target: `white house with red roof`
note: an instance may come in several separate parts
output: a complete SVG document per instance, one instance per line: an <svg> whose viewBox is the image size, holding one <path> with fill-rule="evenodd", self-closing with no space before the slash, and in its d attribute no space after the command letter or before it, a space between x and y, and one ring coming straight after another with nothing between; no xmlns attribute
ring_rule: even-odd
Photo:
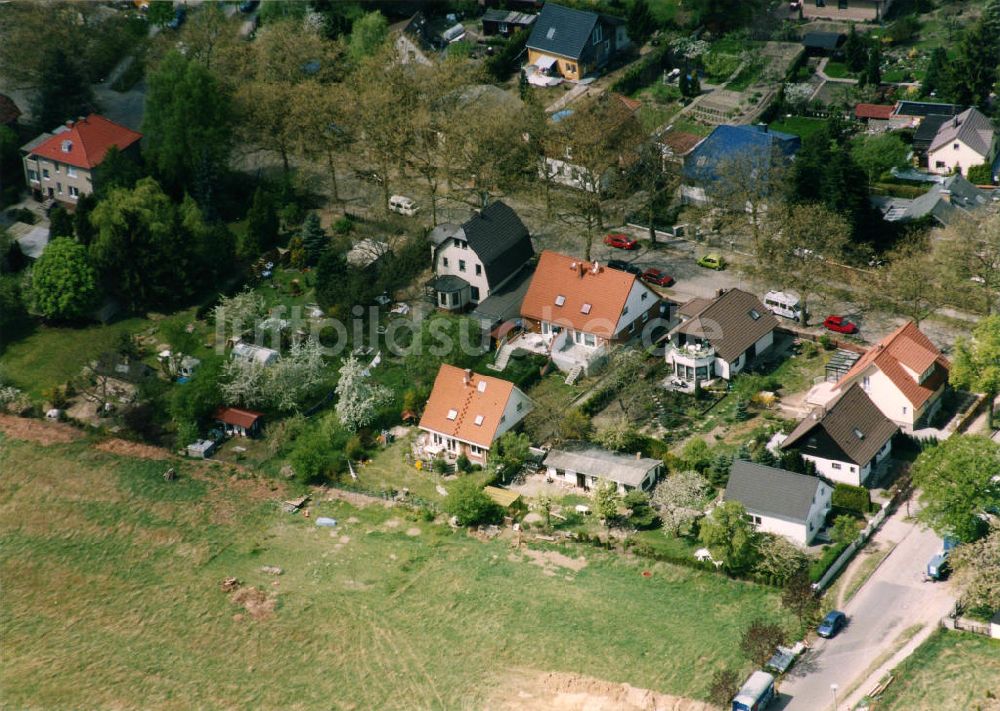
<svg viewBox="0 0 1000 711"><path fill-rule="evenodd" d="M611 345L628 341L639 335L649 322L660 315L660 297L633 274L551 251L544 251L541 255L530 285L521 305L521 316L526 333L519 341L524 349L549 355L560 370L567 372L577 369L590 373L604 361Z"/></svg>
<svg viewBox="0 0 1000 711"><path fill-rule="evenodd" d="M441 454L452 460L463 454L474 463L485 465L492 445L500 436L518 424L532 410L532 401L510 381L475 373L470 370L444 364L440 368L418 427L425 432L422 452L434 456Z"/></svg>
<svg viewBox="0 0 1000 711"><path fill-rule="evenodd" d="M855 383L859 384L882 413L905 432L911 432L926 425L938 411L948 382L950 363L913 322L908 322L868 350L837 383L836 390L845 393Z"/></svg>
<svg viewBox="0 0 1000 711"><path fill-rule="evenodd" d="M56 200L71 208L75 207L80 196L90 194L94 191L93 178L94 170L101 164L110 148L114 147L126 154L138 154L141 134L96 114L68 122L49 133L42 134L21 148L26 181L37 200Z"/></svg>

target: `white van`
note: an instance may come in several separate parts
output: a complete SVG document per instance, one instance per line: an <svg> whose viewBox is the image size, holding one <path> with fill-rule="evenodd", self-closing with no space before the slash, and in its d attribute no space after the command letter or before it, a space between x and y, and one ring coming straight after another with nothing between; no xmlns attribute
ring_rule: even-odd
<svg viewBox="0 0 1000 711"><path fill-rule="evenodd" d="M777 291L768 291L764 298L764 305L775 315L794 320L800 320L802 311L798 297L789 293Z"/></svg>
<svg viewBox="0 0 1000 711"><path fill-rule="evenodd" d="M415 202L411 199L407 197L399 195L392 195L389 200L389 209L393 212L407 216L412 216L416 215L419 209Z"/></svg>

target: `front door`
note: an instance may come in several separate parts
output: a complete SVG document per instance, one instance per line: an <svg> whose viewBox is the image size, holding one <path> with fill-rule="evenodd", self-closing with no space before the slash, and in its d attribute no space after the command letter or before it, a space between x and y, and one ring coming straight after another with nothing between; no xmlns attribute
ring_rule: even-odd
<svg viewBox="0 0 1000 711"><path fill-rule="evenodd" d="M577 473L576 478L577 486L584 489L587 489L586 478L584 474Z"/></svg>
<svg viewBox="0 0 1000 711"><path fill-rule="evenodd" d="M54 198L55 193L53 188L49 187L47 190L48 196L50 198Z"/></svg>

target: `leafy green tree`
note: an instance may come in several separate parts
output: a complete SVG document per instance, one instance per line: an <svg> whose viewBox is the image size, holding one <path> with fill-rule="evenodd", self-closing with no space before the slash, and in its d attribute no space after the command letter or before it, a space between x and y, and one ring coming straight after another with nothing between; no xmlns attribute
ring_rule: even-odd
<svg viewBox="0 0 1000 711"><path fill-rule="evenodd" d="M804 553L800 548L783 536L763 534L758 548L760 556L754 568L755 573L762 576L766 580L780 584L785 584L794 576L807 568L807 559Z"/></svg>
<svg viewBox="0 0 1000 711"><path fill-rule="evenodd" d="M367 13L353 22L348 46L348 55L355 62L375 54L385 42L388 36L388 24L386 19L378 10Z"/></svg>
<svg viewBox="0 0 1000 711"><path fill-rule="evenodd" d="M641 46L653 33L656 30L657 24L646 0L634 0L627 14L627 26L629 38L637 44Z"/></svg>
<svg viewBox="0 0 1000 711"><path fill-rule="evenodd" d="M157 26L162 27L172 20L174 16L174 4L173 0L151 0L147 10L147 18L150 23Z"/></svg>
<svg viewBox="0 0 1000 711"><path fill-rule="evenodd" d="M593 426L589 417L578 408L573 408L565 413L561 422L559 432L560 436L565 440L586 440L591 434L593 430Z"/></svg>
<svg viewBox="0 0 1000 711"><path fill-rule="evenodd" d="M906 160L909 150L905 143L894 133L885 133L876 135L864 134L857 137L851 142L851 151L855 162L867 175L869 185L874 184L882 173L894 167L902 167L906 165Z"/></svg>
<svg viewBox="0 0 1000 711"><path fill-rule="evenodd" d="M324 432L322 428L314 428L298 437L290 455L289 460L297 481L304 484L314 483L328 477L333 471L335 458L343 459L343 452L334 450L328 434Z"/></svg>
<svg viewBox="0 0 1000 711"><path fill-rule="evenodd" d="M166 55L157 68L149 74L143 130L147 141L146 155L149 166L171 192L178 195L186 191L191 192L202 206L211 204L215 186L225 171L232 145L233 127L233 112L229 92L204 66L174 51Z"/></svg>
<svg viewBox="0 0 1000 711"><path fill-rule="evenodd" d="M771 657L775 652L778 646L784 644L786 637L785 631L779 626L765 619L757 619L752 621L744 631L740 641L740 649L748 659L756 665L762 667Z"/></svg>
<svg viewBox="0 0 1000 711"><path fill-rule="evenodd" d="M979 185L992 185L993 181L993 173L991 164L989 162L972 166L968 169L967 178L970 182Z"/></svg>
<svg viewBox="0 0 1000 711"><path fill-rule="evenodd" d="M468 526L496 523L500 521L503 515L503 511L483 490L480 484L473 478L460 478L449 486L447 495L442 502L442 507L446 513L456 518L459 526Z"/></svg>
<svg viewBox="0 0 1000 711"><path fill-rule="evenodd" d="M997 80L997 37L992 35L984 22L977 22L965 30L957 48L957 55L951 64L951 75L952 97L955 102L962 105L974 105L985 109L988 105L989 98Z"/></svg>
<svg viewBox="0 0 1000 711"><path fill-rule="evenodd" d="M812 586L807 569L804 565L793 575L787 581L782 592L782 604L796 615L803 627L813 622L820 608L820 600Z"/></svg>
<svg viewBox="0 0 1000 711"><path fill-rule="evenodd" d="M686 469L693 470L701 474L705 473L712 462L712 455L710 447L705 440L700 437L693 437L684 447L681 452L681 459Z"/></svg>
<svg viewBox="0 0 1000 711"><path fill-rule="evenodd" d="M0 126L0 206L16 202L24 185L24 173L21 162L20 146L22 142L15 131L7 126Z"/></svg>
<svg viewBox="0 0 1000 711"><path fill-rule="evenodd" d="M877 88L881 82L881 51L877 43L873 43L869 51L865 66L859 78L859 86L863 88L867 86Z"/></svg>
<svg viewBox="0 0 1000 711"><path fill-rule="evenodd" d="M701 22L714 32L724 32L745 26L762 7L762 3L756 0L698 0L693 4Z"/></svg>
<svg viewBox="0 0 1000 711"><path fill-rule="evenodd" d="M833 527L831 533L831 538L834 542L845 546L848 545L857 538L859 529L858 522L854 517L847 515L839 515L834 520Z"/></svg>
<svg viewBox="0 0 1000 711"><path fill-rule="evenodd" d="M594 438L596 442L609 449L616 452L636 452L643 446L644 438L626 421L622 420L599 431Z"/></svg>
<svg viewBox="0 0 1000 711"><path fill-rule="evenodd" d="M46 54L46 60L42 66L42 73L32 115L39 131L50 131L69 120L74 120L80 116L88 115L96 109L96 104L91 87L75 59L62 48L53 48Z"/></svg>
<svg viewBox="0 0 1000 711"><path fill-rule="evenodd" d="M306 218L302 228L300 235L309 264L317 264L325 251L330 247L330 242L329 237L321 226L319 216L314 213L310 213Z"/></svg>
<svg viewBox="0 0 1000 711"><path fill-rule="evenodd" d="M657 516L650 504L650 498L647 493L638 489L631 490L623 497L622 502L623 506L628 510L628 520L630 524L638 529L646 529L651 527L656 520Z"/></svg>
<svg viewBox="0 0 1000 711"><path fill-rule="evenodd" d="M167 403L167 411L176 428L178 444L185 445L198 438L211 423L211 417L215 409L222 404L222 397L218 387L218 382L222 364L221 358L213 357L203 357L202 362L194 378L182 386L172 388Z"/></svg>
<svg viewBox="0 0 1000 711"><path fill-rule="evenodd" d="M934 96L942 99L950 96L947 53L944 47L938 46L932 50L927 68L921 86L922 94L927 97Z"/></svg>
<svg viewBox="0 0 1000 711"><path fill-rule="evenodd" d="M858 34L855 26L851 24L846 40L843 46L843 53L849 70L853 72L860 72L864 67L868 58L868 42L866 38Z"/></svg>
<svg viewBox="0 0 1000 711"><path fill-rule="evenodd" d="M95 169L93 179L95 187L95 193L99 199L104 197L112 190L116 188L132 189L145 173L136 161L119 151L117 147L112 146L107 151L99 166Z"/></svg>
<svg viewBox="0 0 1000 711"><path fill-rule="evenodd" d="M13 331L20 323L26 319L27 314L20 285L20 277L14 276L0 275L0 349L4 346L13 335Z"/></svg>
<svg viewBox="0 0 1000 711"><path fill-rule="evenodd" d="M74 225L72 216L62 206L56 206L51 211L49 215L50 224L49 228L50 240L59 237L63 237L74 238Z"/></svg>
<svg viewBox="0 0 1000 711"><path fill-rule="evenodd" d="M259 13L260 21L262 25L267 25L282 20L303 20L305 16L309 4L304 2L290 2L287 0L262 0Z"/></svg>
<svg viewBox="0 0 1000 711"><path fill-rule="evenodd" d="M74 230L77 241L84 245L89 245L96 234L96 229L91 221L91 215L98 201L95 195L91 194L82 194L77 201L76 209L73 215L74 225Z"/></svg>
<svg viewBox="0 0 1000 711"><path fill-rule="evenodd" d="M530 455L530 440L526 434L515 432L509 429L496 442L496 454L503 469L504 477L508 479L519 473Z"/></svg>
<svg viewBox="0 0 1000 711"><path fill-rule="evenodd" d="M618 507L621 502L621 498L618 492L617 486L614 482L602 479L597 482L592 493L595 511L600 519L609 527L618 519Z"/></svg>
<svg viewBox="0 0 1000 711"><path fill-rule="evenodd" d="M978 541L957 547L952 553L950 563L954 570L961 594L960 602L965 609L983 611L990 613L1000 608L1000 525L994 521L990 527L989 533Z"/></svg>
<svg viewBox="0 0 1000 711"><path fill-rule="evenodd" d="M989 407L990 427L993 423L993 403L1000 390L1000 316L994 315L982 320L973 330L972 339L960 338L957 343L950 373L949 380L953 387L984 393Z"/></svg>
<svg viewBox="0 0 1000 711"><path fill-rule="evenodd" d="M721 561L723 568L730 573L742 573L751 569L758 558L758 536L747 516L747 512L741 503L734 501L727 501L716 507L710 516L703 519L699 533L699 539L709 550L715 560Z"/></svg>
<svg viewBox="0 0 1000 711"><path fill-rule="evenodd" d="M47 318L58 319L72 319L82 317L94 304L98 294L96 274L88 258L86 248L67 237L59 237L50 242L34 266L32 272L32 287L34 300L40 313Z"/></svg>
<svg viewBox="0 0 1000 711"><path fill-rule="evenodd" d="M921 492L920 499L923 506L917 517L942 536L948 535L967 543L981 538L987 531L986 511L1000 508L1000 446L984 436L955 435L922 452L911 467L914 484Z"/></svg>
<svg viewBox="0 0 1000 711"><path fill-rule="evenodd" d="M133 190L115 189L93 210L91 221L98 232L89 247L90 255L107 290L118 298L127 308L134 309L174 304L189 296L203 271L220 255L212 253L211 246L199 242L208 234L196 204L189 198L178 208L152 178L142 178Z"/></svg>
<svg viewBox="0 0 1000 711"><path fill-rule="evenodd" d="M259 186L255 191L250 209L247 214L247 229L237 245L237 252L240 258L247 260L254 258L277 243L279 231L279 220L272 196Z"/></svg>

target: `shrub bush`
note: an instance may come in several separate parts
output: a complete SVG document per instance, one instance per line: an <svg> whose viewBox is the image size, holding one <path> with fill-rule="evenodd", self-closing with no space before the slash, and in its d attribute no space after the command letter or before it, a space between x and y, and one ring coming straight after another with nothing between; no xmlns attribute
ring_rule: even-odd
<svg viewBox="0 0 1000 711"><path fill-rule="evenodd" d="M466 526L495 523L501 520L503 512L481 488L479 483L472 479L460 479L451 486L442 506L446 513L456 518L459 525Z"/></svg>
<svg viewBox="0 0 1000 711"><path fill-rule="evenodd" d="M865 487L839 483L835 485L832 495L832 506L838 507L859 513L863 515L870 511L871 507L870 495L868 491Z"/></svg>
<svg viewBox="0 0 1000 711"><path fill-rule="evenodd" d="M831 566L843 552L849 544L843 543L829 545L824 547L822 555L811 563L809 567L809 573L810 581L814 583L819 581Z"/></svg>

